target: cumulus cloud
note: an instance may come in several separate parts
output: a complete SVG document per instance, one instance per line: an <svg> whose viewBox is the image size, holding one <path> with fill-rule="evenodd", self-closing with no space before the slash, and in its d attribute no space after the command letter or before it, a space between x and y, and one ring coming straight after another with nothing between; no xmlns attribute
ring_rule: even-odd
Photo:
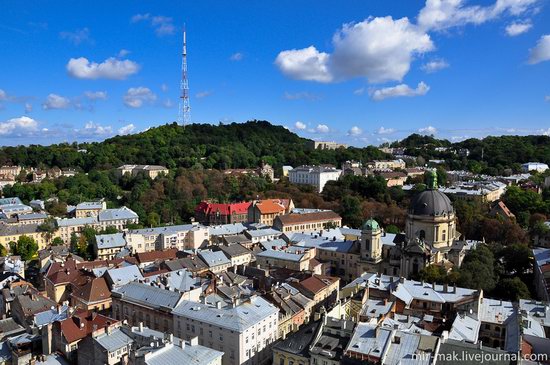
<svg viewBox="0 0 550 365"><path fill-rule="evenodd" d="M212 93L212 92L208 90L204 90L206 91L202 91L195 94L195 97L199 99L205 98L213 94Z"/></svg>
<svg viewBox="0 0 550 365"><path fill-rule="evenodd" d="M418 129L418 132L422 134L435 134L437 133L437 129L435 127L431 126L429 126L422 128Z"/></svg>
<svg viewBox="0 0 550 365"><path fill-rule="evenodd" d="M118 129L118 134L121 135L126 135L132 133L135 129L135 128L134 124L129 124L127 125L122 127Z"/></svg>
<svg viewBox="0 0 550 365"><path fill-rule="evenodd" d="M307 48L288 50L280 52L276 58L275 63L283 73L288 77L295 79L322 82L330 82L333 80L333 76L329 70L328 62L329 58L328 54L323 52L319 52L315 47L311 46Z"/></svg>
<svg viewBox="0 0 550 365"><path fill-rule="evenodd" d="M120 60L113 57L107 59L101 63L91 62L86 57L82 57L78 58L71 58L66 66L67 71L70 76L81 79L105 79L124 80L129 76L138 72L140 67L136 62L127 59L125 60Z"/></svg>
<svg viewBox="0 0 550 365"><path fill-rule="evenodd" d="M307 92L301 92L293 93L285 92L284 94L284 98L288 100L297 100L301 99L310 100L317 100L321 98L317 95Z"/></svg>
<svg viewBox="0 0 550 365"><path fill-rule="evenodd" d="M143 21L148 22L154 29L157 36L161 36L174 34L176 29L173 23L173 19L171 17L161 16L162 15L153 16L148 13L143 14L137 14L132 17L131 20L132 23L135 23Z"/></svg>
<svg viewBox="0 0 550 365"><path fill-rule="evenodd" d="M525 22L514 22L505 27L505 31L507 35L512 37L520 35L529 31L532 27L532 23L529 21Z"/></svg>
<svg viewBox="0 0 550 365"><path fill-rule="evenodd" d="M429 73L433 73L449 67L450 66L448 62L443 59L437 59L428 62L422 65L421 68L424 72Z"/></svg>
<svg viewBox="0 0 550 365"><path fill-rule="evenodd" d="M361 22L344 24L341 29L337 31L332 40L334 51L330 54L318 51L314 46L302 49L289 50L280 52L276 59L275 63L283 73L289 77L296 79L324 82L338 81L358 77L365 77L370 82L382 82L394 80L400 81L410 69L410 65L415 56L432 51L434 47L429 35L421 30L406 18L396 19L389 16L383 17L369 18Z"/></svg>
<svg viewBox="0 0 550 365"><path fill-rule="evenodd" d="M88 28L84 28L82 29L76 30L72 32L68 31L60 32L60 38L66 40L75 45L78 45L85 41L91 41L90 36L90 32Z"/></svg>
<svg viewBox="0 0 550 365"><path fill-rule="evenodd" d="M517 16L525 13L534 7L540 0L497 0L492 4L487 6L471 5L466 5L466 0L427 0L424 7L421 10L418 16L418 24L420 28L427 31L432 30L440 31L455 27L464 26L468 24L478 25L498 18L505 15Z"/></svg>
<svg viewBox="0 0 550 365"><path fill-rule="evenodd" d="M296 121L298 122L295 122L295 128L298 130L305 130L307 128L306 124L300 121Z"/></svg>
<svg viewBox="0 0 550 365"><path fill-rule="evenodd" d="M107 98L107 92L105 91L96 91L94 92L90 91L86 91L84 94L86 98L93 101L96 100L106 100Z"/></svg>
<svg viewBox="0 0 550 365"><path fill-rule="evenodd" d="M374 90L371 90L371 98L376 101L380 101L388 98L403 97L409 97L420 96L424 95L429 91L430 87L423 82L420 82L415 89L412 88L405 84L400 84L392 87L388 87Z"/></svg>
<svg viewBox="0 0 550 365"><path fill-rule="evenodd" d="M112 126L103 126L99 124L94 123L93 121L90 121L85 124L84 128L76 131L78 136L85 137L103 137L107 136L112 135L113 131Z"/></svg>
<svg viewBox="0 0 550 365"><path fill-rule="evenodd" d="M530 64L536 64L541 62L550 60L550 34L541 36L537 43L535 47L530 50L530 56L528 62Z"/></svg>
<svg viewBox="0 0 550 365"><path fill-rule="evenodd" d="M320 133L327 133L331 130L330 129L327 125L323 124L318 124L315 129L315 132Z"/></svg>
<svg viewBox="0 0 550 365"><path fill-rule="evenodd" d="M47 98L45 102L42 104L42 108L45 110L60 109L66 109L70 107L71 103L70 99L56 94L50 93Z"/></svg>
<svg viewBox="0 0 550 365"><path fill-rule="evenodd" d="M363 133L362 129L357 126L353 126L348 132L348 135L353 136L358 136L362 134Z"/></svg>
<svg viewBox="0 0 550 365"><path fill-rule="evenodd" d="M353 91L353 94L356 95L362 95L364 94L366 90L365 87L360 87L362 88L359 88Z"/></svg>
<svg viewBox="0 0 550 365"><path fill-rule="evenodd" d="M0 122L0 136L21 136L31 134L37 130L38 125L37 121L29 117L25 116L21 116L21 117L9 119L3 122Z"/></svg>
<svg viewBox="0 0 550 365"><path fill-rule="evenodd" d="M377 134L382 135L391 134L395 132L395 129L393 128L386 128L382 126L377 130Z"/></svg>
<svg viewBox="0 0 550 365"><path fill-rule="evenodd" d="M145 87L137 87L135 88L129 88L125 95L123 96L124 104L129 107L134 108L138 108L142 107L144 103L151 103L155 101L157 97L149 88Z"/></svg>
<svg viewBox="0 0 550 365"><path fill-rule="evenodd" d="M126 56L130 53L130 51L125 49L121 49L118 54L118 57L121 58L125 57Z"/></svg>
<svg viewBox="0 0 550 365"><path fill-rule="evenodd" d="M237 52L233 54L232 54L229 59L232 61L241 61L244 57L244 56L241 52Z"/></svg>

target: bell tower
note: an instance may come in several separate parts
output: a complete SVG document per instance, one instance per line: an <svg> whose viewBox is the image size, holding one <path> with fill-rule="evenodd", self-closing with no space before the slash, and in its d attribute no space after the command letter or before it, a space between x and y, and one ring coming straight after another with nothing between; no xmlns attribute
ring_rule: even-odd
<svg viewBox="0 0 550 365"><path fill-rule="evenodd" d="M380 262L382 259L382 245L381 238L382 232L379 225L377 221L373 219L369 219L362 225L361 240L360 252L362 260L367 260L375 262Z"/></svg>

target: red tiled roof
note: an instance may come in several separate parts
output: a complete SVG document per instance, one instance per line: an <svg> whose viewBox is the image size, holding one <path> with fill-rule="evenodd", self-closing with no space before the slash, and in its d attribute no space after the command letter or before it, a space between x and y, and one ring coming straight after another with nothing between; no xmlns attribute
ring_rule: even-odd
<svg viewBox="0 0 550 365"><path fill-rule="evenodd" d="M89 274L83 274L71 284L72 288L72 293L71 295L81 300L86 303L91 303L106 300L111 297L111 293L108 288L107 284L104 278L102 277L97 278Z"/></svg>
<svg viewBox="0 0 550 365"><path fill-rule="evenodd" d="M327 276L319 275L313 275L306 279L299 282L300 286L313 293L317 293L329 286L339 279Z"/></svg>
<svg viewBox="0 0 550 365"><path fill-rule="evenodd" d="M276 219L279 219L282 224L295 224L315 222L321 221L332 220L338 220L342 218L336 213L332 211L322 211L320 212L316 212L299 214L295 213L287 214L278 216Z"/></svg>
<svg viewBox="0 0 550 365"><path fill-rule="evenodd" d="M169 249L162 251L154 251L138 253L136 255L137 260L139 263L152 262L158 260L167 260L176 259L178 250L176 249Z"/></svg>
<svg viewBox="0 0 550 365"><path fill-rule="evenodd" d="M96 329L104 328L119 321L94 313L89 313L85 311L74 313L73 317L66 319L60 322L61 332L67 343L71 343L80 340L89 335Z"/></svg>
<svg viewBox="0 0 550 365"><path fill-rule="evenodd" d="M256 203L256 206L262 214L268 214L285 212L288 207L289 203L289 199L270 199L266 200L262 200Z"/></svg>
<svg viewBox="0 0 550 365"><path fill-rule="evenodd" d="M52 263L49 268L46 274L46 278L51 281L55 285L65 283L69 283L73 280L79 275L79 271L77 266L77 262L73 259L67 259L66 261L61 263L57 262Z"/></svg>
<svg viewBox="0 0 550 365"><path fill-rule="evenodd" d="M195 212L199 212L203 214L208 215L218 212L222 215L242 214L246 214L251 204L250 202L233 203L225 204L214 203L204 202L200 202L195 209Z"/></svg>

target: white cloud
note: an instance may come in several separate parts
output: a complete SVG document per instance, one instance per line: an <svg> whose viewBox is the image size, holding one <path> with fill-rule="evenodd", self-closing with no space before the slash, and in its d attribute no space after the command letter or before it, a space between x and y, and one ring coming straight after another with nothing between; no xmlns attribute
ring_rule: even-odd
<svg viewBox="0 0 550 365"><path fill-rule="evenodd" d="M305 130L307 128L306 124L300 121L296 121L295 124L295 128L298 130Z"/></svg>
<svg viewBox="0 0 550 365"><path fill-rule="evenodd" d="M342 28L336 32L332 40L334 51L330 54L318 51L314 46L302 49L283 51L277 55L276 64L284 74L292 78L297 79L324 82L338 81L358 77L366 77L369 82L383 82L393 80L399 81L406 75L415 56L432 51L434 47L429 35L405 18L395 20L389 16L383 17L369 18L361 22L344 24Z"/></svg>
<svg viewBox="0 0 550 365"><path fill-rule="evenodd" d="M357 126L354 126L348 131L348 135L354 136L358 136L362 134L363 133L362 129Z"/></svg>
<svg viewBox="0 0 550 365"><path fill-rule="evenodd" d="M288 100L297 100L302 99L314 101L312 100L319 100L320 98L319 96L308 92L301 92L293 93L285 92L284 94L284 98Z"/></svg>
<svg viewBox="0 0 550 365"><path fill-rule="evenodd" d="M176 29L173 23L173 18L159 15L157 16L153 16L148 13L145 14L137 14L132 17L130 22L134 23L144 21L149 22L151 26L155 29L155 33L159 36L169 35L174 34Z"/></svg>
<svg viewBox="0 0 550 365"><path fill-rule="evenodd" d="M428 62L421 66L421 68L424 72L429 73L433 73L449 67L450 66L448 62L443 59L437 59Z"/></svg>
<svg viewBox="0 0 550 365"><path fill-rule="evenodd" d="M6 101L8 99L8 95L7 94L4 90L0 89L0 101Z"/></svg>
<svg viewBox="0 0 550 365"><path fill-rule="evenodd" d="M81 57L79 58L71 58L67 64L66 68L70 76L81 79L98 79L102 78L107 79L121 80L125 79L129 76L138 72L140 67L136 62L127 59L125 60L119 60L113 57L107 59L101 63L91 62L86 57Z"/></svg>
<svg viewBox="0 0 550 365"><path fill-rule="evenodd" d="M85 41L91 41L90 36L90 32L88 28L84 28L82 29L76 30L73 32L65 31L60 33L61 40L62 39L63 39L67 40L75 45L78 45Z"/></svg>
<svg viewBox="0 0 550 365"><path fill-rule="evenodd" d="M233 54L232 54L229 59L232 61L241 61L244 57L244 56L241 52L237 52Z"/></svg>
<svg viewBox="0 0 550 365"><path fill-rule="evenodd" d="M166 108L171 108L175 105L174 104L171 99L166 99L162 102L162 106Z"/></svg>
<svg viewBox="0 0 550 365"><path fill-rule="evenodd" d="M401 84L391 87L382 88L382 89L371 90L371 98L376 101L380 101L388 98L401 97L409 97L420 96L424 95L429 91L430 87L423 82L420 82L415 89L412 88L405 84Z"/></svg>
<svg viewBox="0 0 550 365"><path fill-rule="evenodd" d="M37 121L31 118L26 116L16 118L8 119L9 120L0 123L0 136L18 136L31 134L37 130L38 125Z"/></svg>
<svg viewBox="0 0 550 365"><path fill-rule="evenodd" d="M435 127L431 126L429 126L422 128L418 129L418 132L422 134L435 134L437 133L437 129Z"/></svg>
<svg viewBox="0 0 550 365"><path fill-rule="evenodd" d="M111 126L102 126L99 124L94 123L93 121L88 121L83 129L77 130L77 134L80 136L85 137L98 137L112 135L113 131Z"/></svg>
<svg viewBox="0 0 550 365"><path fill-rule="evenodd" d="M71 105L71 101L67 98L56 94L50 93L52 94L49 94L46 100L42 105L42 106L44 110L59 109L66 109L70 107Z"/></svg>
<svg viewBox="0 0 550 365"><path fill-rule="evenodd" d="M365 87L361 87L361 88L354 90L353 93L355 95L362 95L364 94L366 90Z"/></svg>
<svg viewBox="0 0 550 365"><path fill-rule="evenodd" d="M318 124L315 129L315 132L320 133L327 133L331 130L330 129L327 125L323 124Z"/></svg>
<svg viewBox="0 0 550 365"><path fill-rule="evenodd" d="M199 99L205 98L213 94L211 93L213 92L206 90L204 91L202 91L195 94L195 97Z"/></svg>
<svg viewBox="0 0 550 365"><path fill-rule="evenodd" d="M506 26L505 30L507 34L507 35L512 37L520 35L527 32L532 28L532 24L529 20L525 22L514 22Z"/></svg>
<svg viewBox="0 0 550 365"><path fill-rule="evenodd" d="M94 92L90 91L86 91L84 94L86 98L87 98L90 100L106 100L107 98L107 92L105 91L96 91Z"/></svg>
<svg viewBox="0 0 550 365"><path fill-rule="evenodd" d="M33 108L33 105L31 103L27 102L26 102L24 106L25 108L25 113L27 114L31 112L32 112Z"/></svg>
<svg viewBox="0 0 550 365"><path fill-rule="evenodd" d="M168 87L164 82L162 85L161 83L161 88L162 92L166 92L168 91Z"/></svg>
<svg viewBox="0 0 550 365"><path fill-rule="evenodd" d="M421 10L418 16L418 24L420 28L427 31L432 30L440 31L454 27L464 26L468 24L473 24L478 25L495 19L505 15L510 15L517 16L525 13L531 9L540 0L496 0L492 5L484 6L475 5L467 6L465 0L427 0L425 6Z"/></svg>
<svg viewBox="0 0 550 365"><path fill-rule="evenodd" d="M298 50L294 49L280 52L276 58L275 63L284 74L290 78L304 80L322 82L330 82L334 79L328 68L328 63L329 55L326 53L317 51L316 47L310 46L310 47Z"/></svg>
<svg viewBox="0 0 550 365"><path fill-rule="evenodd" d="M541 62L550 60L550 34L546 35L542 35L538 41L536 46L530 50L530 56L528 62L530 64L536 64Z"/></svg>
<svg viewBox="0 0 550 365"><path fill-rule="evenodd" d="M121 49L118 54L118 57L121 58L125 57L126 56L130 53L130 51L125 49Z"/></svg>
<svg viewBox="0 0 550 365"><path fill-rule="evenodd" d="M125 95L123 96L124 104L129 107L134 108L138 108L142 107L144 103L151 103L155 101L157 97L149 88L145 87L137 87L135 88L129 88Z"/></svg>
<svg viewBox="0 0 550 365"><path fill-rule="evenodd" d="M126 135L132 133L135 129L135 128L134 124L129 124L127 125L122 127L118 129L118 134L121 135Z"/></svg>
<svg viewBox="0 0 550 365"><path fill-rule="evenodd" d="M382 126L377 130L377 134L382 135L391 134L395 132L395 129L393 128L386 128Z"/></svg>

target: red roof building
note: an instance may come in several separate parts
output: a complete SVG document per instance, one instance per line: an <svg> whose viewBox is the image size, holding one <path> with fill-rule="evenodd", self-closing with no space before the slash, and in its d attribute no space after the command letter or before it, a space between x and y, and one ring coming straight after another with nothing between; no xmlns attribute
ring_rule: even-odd
<svg viewBox="0 0 550 365"><path fill-rule="evenodd" d="M201 223L207 225L214 225L238 223L244 223L248 222L248 210L251 204L250 202L230 203L226 204L214 203L203 201L195 208L195 218Z"/></svg>

